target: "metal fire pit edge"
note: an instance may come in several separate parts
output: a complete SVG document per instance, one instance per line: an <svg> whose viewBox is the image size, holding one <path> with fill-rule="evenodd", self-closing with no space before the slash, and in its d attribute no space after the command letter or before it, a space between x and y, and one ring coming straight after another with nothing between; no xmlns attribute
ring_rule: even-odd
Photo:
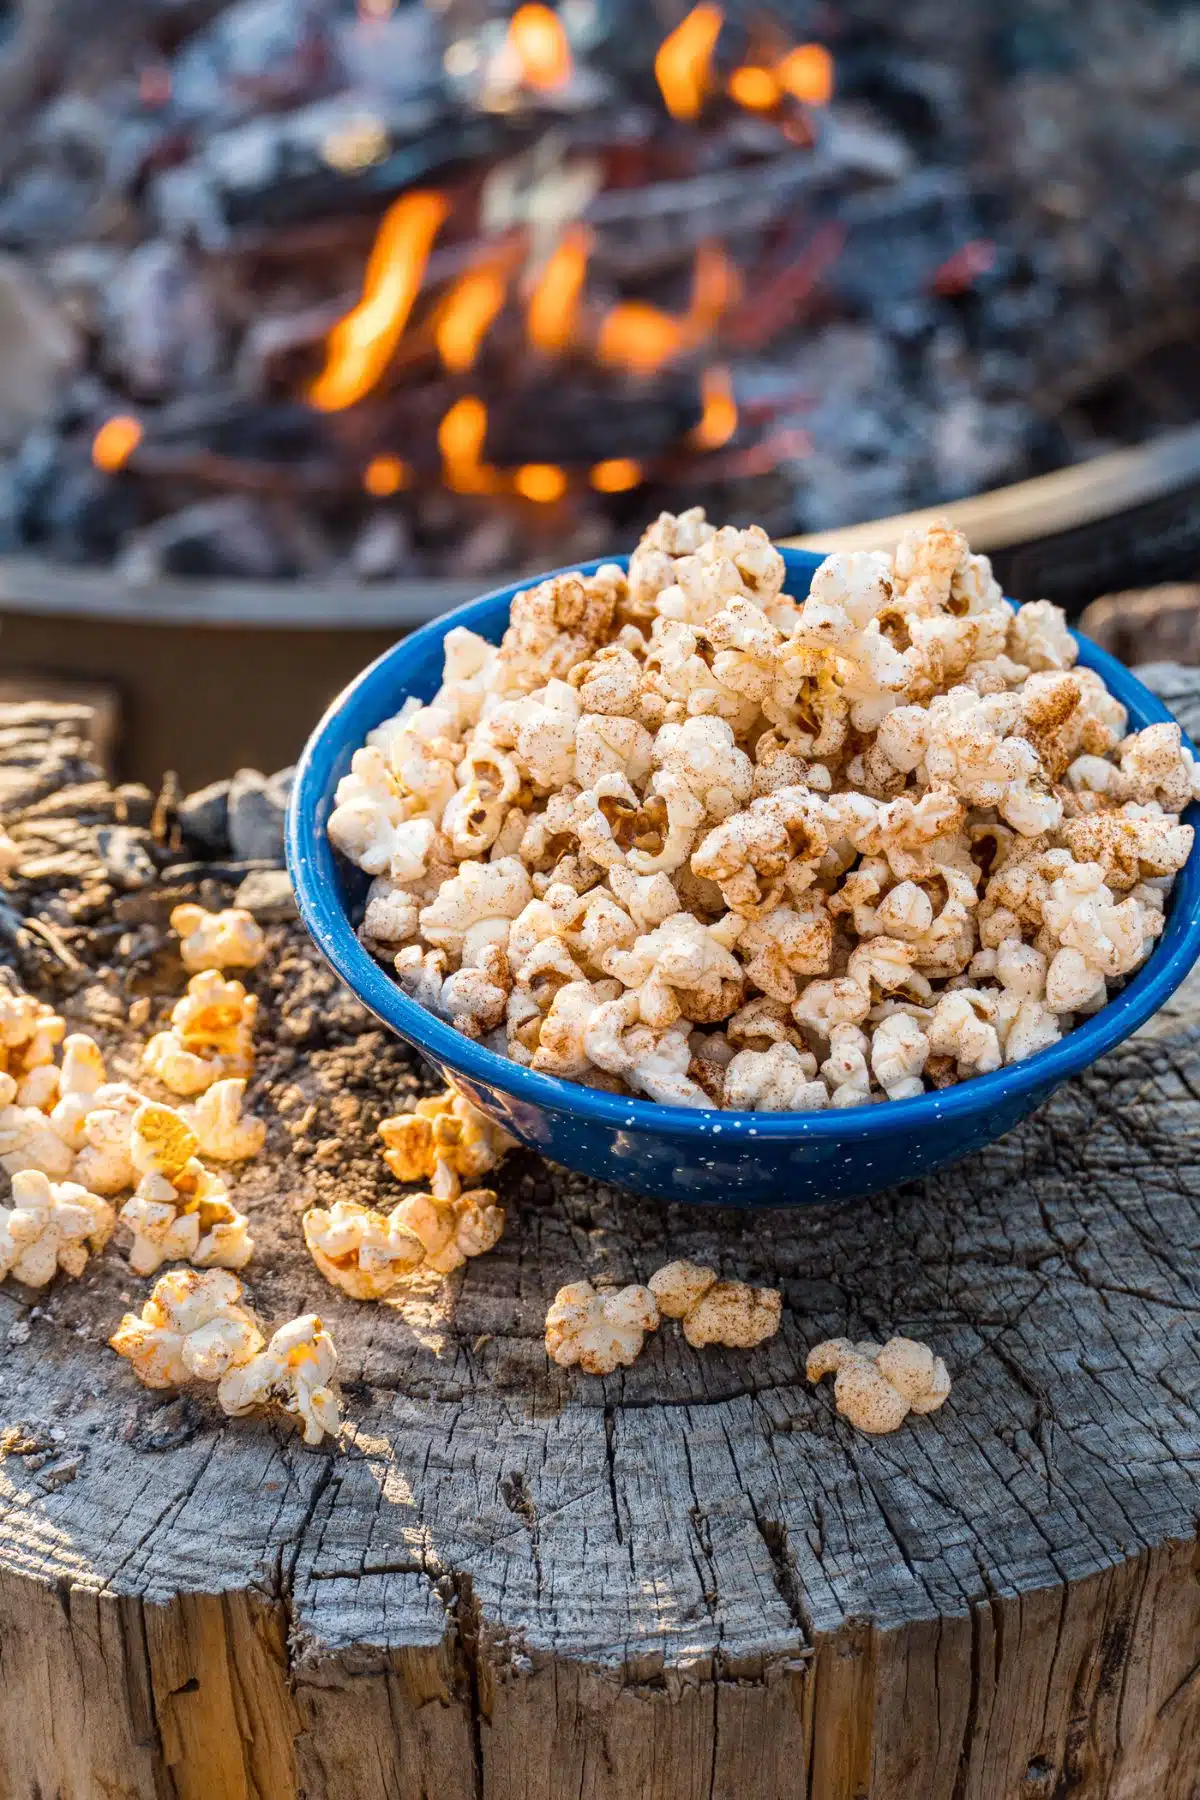
<svg viewBox="0 0 1200 1800"><path fill-rule="evenodd" d="M312 722L347 681L399 636L510 576L478 580L410 579L369 584L337 579L269 582L167 578L141 589L128 586L109 572L61 567L34 556L0 557L0 655L5 676L56 687L111 690L119 722L118 774L152 783L169 767L191 788L243 764L270 770L294 760ZM1020 599L1050 597L1074 613L1100 593L1195 575L1200 569L1200 429L1199 425L1053 473L941 507L784 541L820 551L893 547L907 528L946 515L992 560L1005 591Z"/></svg>

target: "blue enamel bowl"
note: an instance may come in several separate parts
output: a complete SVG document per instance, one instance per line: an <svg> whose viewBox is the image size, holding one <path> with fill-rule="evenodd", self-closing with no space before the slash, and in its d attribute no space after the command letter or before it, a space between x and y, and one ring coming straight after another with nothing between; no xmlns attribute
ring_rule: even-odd
<svg viewBox="0 0 1200 1800"><path fill-rule="evenodd" d="M520 1067L470 1041L413 1002L357 942L353 921L359 916L368 879L334 853L326 833L336 787L369 730L397 711L408 695L429 699L440 685L443 637L460 624L497 643L507 624L511 598L528 580L457 609L405 638L374 662L335 700L311 736L296 773L287 827L288 863L304 923L327 961L370 1011L521 1142L562 1165L626 1188L676 1201L751 1207L825 1203L867 1194L946 1165L1000 1137L1045 1100L1064 1080L1091 1064L1140 1027L1180 984L1200 953L1200 851L1194 851L1173 892L1165 932L1148 961L1117 997L1057 1044L1014 1066L911 1100L820 1113L759 1114L674 1108L598 1092ZM1080 663L1096 670L1129 711L1131 729L1170 719L1167 709L1120 664L1086 640L1080 640ZM790 594L803 597L820 557L786 550Z"/></svg>

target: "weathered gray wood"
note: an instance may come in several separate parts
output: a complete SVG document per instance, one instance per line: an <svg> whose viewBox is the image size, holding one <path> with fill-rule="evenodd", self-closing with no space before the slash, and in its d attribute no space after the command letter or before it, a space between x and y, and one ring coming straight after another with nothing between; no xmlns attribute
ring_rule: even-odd
<svg viewBox="0 0 1200 1800"><path fill-rule="evenodd" d="M264 1315L318 1306L341 1351L349 1424L340 1452L310 1451L274 1424L220 1420L205 1400L145 1394L102 1344L122 1308L145 1294L116 1252L42 1296L1 1289L0 1628L0 1795L6 1800L288 1800L630 1800L1194 1800L1200 1766L1200 1426L1200 1015L1186 998L983 1157L845 1210L764 1216L670 1207L626 1197L522 1155L501 1176L510 1225L500 1247L446 1287L375 1308L346 1301L323 1284L299 1244L298 1213L338 1193L394 1194L371 1141L377 1119L415 1089L413 1059L373 1027L291 925L271 928L259 1088L272 1122L267 1153L238 1179L260 1243L246 1278ZM695 1352L662 1330L633 1369L604 1382L551 1368L540 1344L544 1306L565 1278L639 1279L680 1253L783 1287L784 1328L756 1353ZM93 855L91 905L78 907L69 882L14 889L13 908L45 912L80 969L31 950L31 974L130 1067L143 1034L125 1019L133 996L179 983L162 926L178 885L98 899ZM898 1329L932 1341L952 1365L955 1391L942 1412L877 1442L857 1437L802 1375L806 1346L830 1333L879 1336ZM1200 707L1200 678L1174 674L1175 700ZM131 940L102 936L115 909Z"/></svg>

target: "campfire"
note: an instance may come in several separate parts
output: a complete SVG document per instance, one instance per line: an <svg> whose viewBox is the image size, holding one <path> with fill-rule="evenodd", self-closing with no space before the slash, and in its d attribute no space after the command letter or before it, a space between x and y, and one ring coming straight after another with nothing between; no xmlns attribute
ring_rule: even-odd
<svg viewBox="0 0 1200 1800"><path fill-rule="evenodd" d="M59 406L10 442L9 544L82 561L115 561L122 574L485 574L595 555L630 542L647 519L687 497L783 534L930 503L1111 447L1112 438L1054 385L1114 355L1134 295L1183 293L1197 237L1185 203L1170 245L1147 247L1114 284L1078 222L1094 213L1086 159L1048 183L1031 130L1003 190L989 131L1030 103L1036 84L983 52L968 21L939 38L921 12L867 32L836 7L735 9L706 0L624 10L600 0L530 1L495 13L463 0L234 0L197 29L174 25L104 77L102 48L88 46L88 104L114 143L63 241L27 252L67 347L55 350ZM44 109L0 196L0 244L25 178L42 194L78 106L67 57L62 95ZM1056 81L1085 120L1090 82L1111 79L1112 60ZM1055 267L1038 235L1076 240ZM1085 127L1068 108L1059 138L1076 146Z"/></svg>

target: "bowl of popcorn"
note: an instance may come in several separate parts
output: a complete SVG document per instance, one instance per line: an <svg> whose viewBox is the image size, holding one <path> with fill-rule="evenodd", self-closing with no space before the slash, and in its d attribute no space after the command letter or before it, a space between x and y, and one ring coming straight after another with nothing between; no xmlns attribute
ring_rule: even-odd
<svg viewBox="0 0 1200 1800"><path fill-rule="evenodd" d="M366 1006L511 1135L562 1164L629 1188L684 1201L777 1206L842 1199L918 1175L986 1145L1142 1024L1180 983L1200 952L1200 876L1188 817L1200 790L1200 769L1168 711L1119 663L1070 631L1060 610L1042 601L1015 608L959 532L940 522L908 535L894 552L819 556L775 548L760 528L716 528L695 508L651 525L631 557L560 572L488 595L403 639L337 698L307 745L293 790L287 852L302 915L319 948Z"/></svg>

